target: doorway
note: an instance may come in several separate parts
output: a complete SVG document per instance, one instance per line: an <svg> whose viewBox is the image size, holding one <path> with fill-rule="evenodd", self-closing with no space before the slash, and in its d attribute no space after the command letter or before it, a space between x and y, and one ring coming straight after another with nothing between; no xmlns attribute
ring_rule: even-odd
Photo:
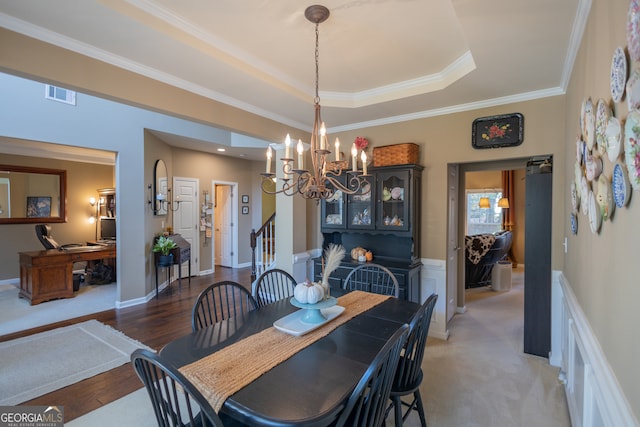
<svg viewBox="0 0 640 427"><path fill-rule="evenodd" d="M216 181L212 181L212 192L214 196L213 217L213 241L212 248L213 272L217 266L237 268L238 266L237 256L238 250L238 232L237 227L238 219L237 182Z"/></svg>
<svg viewBox="0 0 640 427"><path fill-rule="evenodd" d="M199 249L200 245L199 241L198 222L198 202L199 180L194 178L173 177L173 197L177 207L173 214L173 226L174 232L181 235L191 246L190 265L185 264L179 265L181 277L188 277L189 271L193 274L199 274L200 269L199 256Z"/></svg>
<svg viewBox="0 0 640 427"><path fill-rule="evenodd" d="M450 171L453 166L457 167L459 171L457 181L458 187L457 198L449 196L447 257L460 248L457 263L454 265L455 256L451 263L447 262L447 301L457 299L456 313L464 313L466 309L465 302L465 258L464 243L466 216L465 206L466 202L465 191L467 185L466 176L468 172L511 170L516 170L520 171L518 180L521 187L515 201L515 207L520 210L521 215L514 238L517 234L518 242L521 248L525 248L525 230L529 228L527 235L531 235L532 227L537 228L534 233L551 234L551 222L543 224L529 221L525 214L525 209L527 202L527 197L524 185L527 165L534 157L511 159L492 162L461 164L449 165ZM550 264L546 271L540 273L546 277L551 278L551 269ZM456 274L450 274L449 269L456 269L457 277L456 283L451 282ZM458 239L450 238L452 228L457 232ZM527 256L535 258L539 256L528 249ZM526 263L523 257L517 257L520 264ZM546 253L540 257L550 256L550 250ZM449 183L449 193L453 184ZM450 180L455 179L450 176ZM525 305L527 297L525 295Z"/></svg>

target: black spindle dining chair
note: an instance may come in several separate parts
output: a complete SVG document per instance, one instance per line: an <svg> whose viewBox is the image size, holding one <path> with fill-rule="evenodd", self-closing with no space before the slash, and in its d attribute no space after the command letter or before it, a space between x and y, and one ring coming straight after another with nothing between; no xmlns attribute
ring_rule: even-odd
<svg viewBox="0 0 640 427"><path fill-rule="evenodd" d="M366 263L358 266L351 271L345 279L343 286L344 290L360 290L368 292L399 297L399 287L397 279L389 269L381 265L373 263Z"/></svg>
<svg viewBox="0 0 640 427"><path fill-rule="evenodd" d="M270 269L261 274L261 276L257 279L255 288L253 295L260 307L271 303L281 299L293 296L294 290L296 283L295 279L286 271L279 269Z"/></svg>
<svg viewBox="0 0 640 427"><path fill-rule="evenodd" d="M379 427L385 423L386 411L394 375L397 367L401 351L406 341L409 327L405 324L390 338L376 356L363 375L353 391L335 424L336 427Z"/></svg>
<svg viewBox="0 0 640 427"><path fill-rule="evenodd" d="M158 354L145 349L136 349L131 356L131 362L138 376L143 383L151 400L157 422L159 427L189 426L193 427L200 426L223 427L228 424L222 420L204 397L179 371L168 364Z"/></svg>
<svg viewBox="0 0 640 427"><path fill-rule="evenodd" d="M387 411L394 407L395 427L400 427L414 408L418 412L422 427L426 427L425 413L419 388L423 379L423 374L421 366L427 341L428 333L433 311L438 298L437 294L431 294L413 317L409 326L409 335L403 353L400 358L390 394L392 403ZM400 399L408 395L413 395L413 400L409 404ZM403 416L402 409L403 405L408 407Z"/></svg>
<svg viewBox="0 0 640 427"><path fill-rule="evenodd" d="M195 332L207 326L221 321L233 317L243 316L250 311L258 308L256 301L245 287L238 283L231 281L222 281L211 285L201 292L196 301L192 310L192 330Z"/></svg>

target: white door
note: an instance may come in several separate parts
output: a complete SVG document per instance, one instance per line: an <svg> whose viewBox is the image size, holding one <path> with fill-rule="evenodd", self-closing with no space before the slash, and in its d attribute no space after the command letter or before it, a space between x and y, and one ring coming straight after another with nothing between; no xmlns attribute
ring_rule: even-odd
<svg viewBox="0 0 640 427"><path fill-rule="evenodd" d="M458 256L461 251L458 239L458 204L459 172L458 165L448 165L448 220L447 263L447 292L446 316L447 322L452 318L456 311L457 307L458 273Z"/></svg>
<svg viewBox="0 0 640 427"><path fill-rule="evenodd" d="M215 258L217 264L226 267L233 267L233 218L232 209L234 201L233 187L229 185L221 185L219 184L215 186L216 192L215 225L215 238L216 242L215 246L216 254Z"/></svg>
<svg viewBox="0 0 640 427"><path fill-rule="evenodd" d="M173 224L174 232L181 235L191 246L191 256L190 260L191 268L191 274L195 275L199 274L199 243L198 220L198 197L199 180L192 178L173 177L173 192L172 196L174 204L170 207L176 209L173 213ZM186 262L181 265L181 273L182 277L188 277L189 266Z"/></svg>

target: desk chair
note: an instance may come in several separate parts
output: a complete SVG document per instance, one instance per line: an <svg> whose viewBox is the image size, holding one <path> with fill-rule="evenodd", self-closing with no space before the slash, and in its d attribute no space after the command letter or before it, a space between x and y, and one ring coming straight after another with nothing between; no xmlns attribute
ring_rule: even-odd
<svg viewBox="0 0 640 427"><path fill-rule="evenodd" d="M402 355L399 361L392 387L390 396L392 403L387 411L388 413L393 406L395 417L395 426L400 427L414 408L418 412L422 427L426 427L425 413L419 388L423 378L423 373L421 367L427 340L428 332L433 312L438 296L432 293L411 320L409 327L409 335ZM408 404L401 400L401 396L405 396L413 394L413 401ZM409 407L403 416L402 412L402 405Z"/></svg>
<svg viewBox="0 0 640 427"><path fill-rule="evenodd" d="M354 389L336 423L334 427L378 427L385 424L386 410L393 380L396 370L401 351L406 341L409 327L405 324L390 338L371 363Z"/></svg>
<svg viewBox="0 0 640 427"><path fill-rule="evenodd" d="M283 270L279 269L271 269L266 271L260 276L256 282L255 290L253 295L260 307L271 303L281 299L289 297L294 295L294 289L296 285L296 281L290 274Z"/></svg>
<svg viewBox="0 0 640 427"><path fill-rule="evenodd" d="M77 243L63 245L59 245L51 236L51 227L47 224L36 224L35 227L37 237L44 247L44 248L48 250L53 249L63 249L68 247L81 246L81 244Z"/></svg>
<svg viewBox="0 0 640 427"><path fill-rule="evenodd" d="M258 304L247 289L240 284L232 281L222 281L211 285L201 292L196 301L192 310L192 329L194 332L213 324L232 317L243 316L250 311L258 308Z"/></svg>
<svg viewBox="0 0 640 427"><path fill-rule="evenodd" d="M51 236L51 227L47 224L36 224L35 227L36 235L46 250L59 249L82 246L81 244L77 243L59 245ZM82 271L82 273L75 273L80 275L75 277L80 277L80 281L83 281L87 272L88 264L87 262L81 262L79 263L74 263L73 270L77 272ZM74 281L74 291L79 290L79 281Z"/></svg>
<svg viewBox="0 0 640 427"><path fill-rule="evenodd" d="M351 271L345 279L343 286L344 290L360 290L368 292L399 297L399 285L397 279L392 272L382 265L371 263L366 263L358 266Z"/></svg>
<svg viewBox="0 0 640 427"><path fill-rule="evenodd" d="M131 362L138 376L144 385L151 400L158 426L202 426L223 427L229 424L221 419L205 398L177 369L166 363L158 354L145 349L136 349L131 356Z"/></svg>

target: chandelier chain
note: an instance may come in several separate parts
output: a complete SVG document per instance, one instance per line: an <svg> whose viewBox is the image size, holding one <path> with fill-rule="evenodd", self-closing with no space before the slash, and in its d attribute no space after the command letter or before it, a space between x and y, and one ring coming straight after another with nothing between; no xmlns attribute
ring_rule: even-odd
<svg viewBox="0 0 640 427"><path fill-rule="evenodd" d="M281 158L282 164L282 178L276 178L276 174L271 172L271 161L273 153L270 146L267 152L267 159L266 172L261 174L263 176L262 185L263 192L270 194L283 194L288 196L299 195L304 198L318 201L322 199L329 199L337 193L347 194L368 193L371 187L367 185L366 153L361 153L363 167L361 172L357 167L357 149L353 144L351 170L339 148L340 143L336 137L335 150L333 157L327 138L325 125L321 120L319 89L319 24L329 18L329 11L325 6L315 5L307 8L305 15L310 22L315 23L315 74L314 121L309 146L309 155L311 162L311 168L304 169L303 143L299 139L297 148L298 160L291 155L290 148L291 141L288 134L285 140L285 155ZM273 189L277 179L281 183L281 187Z"/></svg>
<svg viewBox="0 0 640 427"><path fill-rule="evenodd" d="M315 30L315 93L314 104L320 104L319 89L319 25L320 24L316 23Z"/></svg>

